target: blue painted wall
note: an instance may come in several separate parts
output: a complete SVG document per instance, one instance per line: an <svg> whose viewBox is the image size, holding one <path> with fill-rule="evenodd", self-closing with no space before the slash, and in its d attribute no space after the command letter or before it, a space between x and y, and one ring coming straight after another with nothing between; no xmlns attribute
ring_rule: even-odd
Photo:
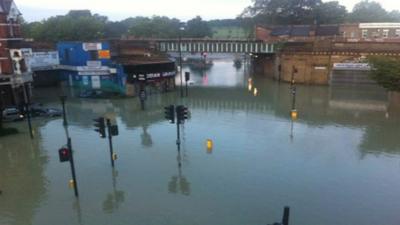
<svg viewBox="0 0 400 225"><path fill-rule="evenodd" d="M116 74L94 75L100 77L101 90L107 91L118 92L125 95L126 76L127 77L121 65L116 65L112 63L111 59L101 59L97 58L99 50L110 50L110 45L106 42L101 42L101 49L91 51L87 51L84 49L83 42L61 42L57 44L57 47L61 65L65 65L77 67L78 66L87 66L87 61L96 61L101 62L101 65L116 69L117 73ZM69 84L69 85L83 89L93 89L92 82L92 75L79 74L77 71L71 70L63 70L61 73L61 79Z"/></svg>

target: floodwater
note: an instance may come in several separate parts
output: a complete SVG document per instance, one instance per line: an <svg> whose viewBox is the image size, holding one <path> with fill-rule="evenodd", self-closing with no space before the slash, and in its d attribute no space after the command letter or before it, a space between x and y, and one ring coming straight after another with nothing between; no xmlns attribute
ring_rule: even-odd
<svg viewBox="0 0 400 225"><path fill-rule="evenodd" d="M264 225L280 221L284 206L291 206L290 225L399 225L400 219L400 106L379 87L347 87L299 86L296 101L299 118L293 122L289 117L292 101L289 85L251 74L252 84L249 91L250 70L233 68L233 60L217 60L211 70L206 72L193 71L188 98L180 99L178 91L162 95L156 94L149 96L144 113L136 98L109 100L97 100L69 98L67 104L69 126L67 130L62 126L62 119L34 119L35 140L29 140L26 121L7 125L21 129L21 134L0 139L0 224L25 225L124 225L128 224L149 225ZM92 119L105 115L119 125L119 136L113 138L115 151L118 155L114 171L111 167L107 141L94 132ZM182 144L179 157L176 144L176 125L165 122L163 108L171 103L188 105L192 116L182 128ZM69 163L59 163L58 149L66 144L68 134L72 139L80 198L76 200L73 190L67 186L71 177ZM34 91L36 101L52 107L61 107L57 98L59 92L55 89L39 89ZM211 139L214 145L212 151L206 149L206 139ZM182 167L177 167L180 160Z"/></svg>

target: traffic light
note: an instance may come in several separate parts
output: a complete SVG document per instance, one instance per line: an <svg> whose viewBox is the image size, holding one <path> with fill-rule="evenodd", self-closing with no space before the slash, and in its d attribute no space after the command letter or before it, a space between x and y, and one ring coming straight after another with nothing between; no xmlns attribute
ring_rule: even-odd
<svg viewBox="0 0 400 225"><path fill-rule="evenodd" d="M68 148L64 147L60 149L59 150L59 156L60 162L65 162L70 161L71 158L70 151Z"/></svg>
<svg viewBox="0 0 400 225"><path fill-rule="evenodd" d="M165 119L169 120L172 124L175 123L175 118L174 105L169 105L171 106L168 106L164 108L165 110Z"/></svg>
<svg viewBox="0 0 400 225"><path fill-rule="evenodd" d="M92 120L96 122L95 123L94 126L98 128L94 130L99 133L100 133L100 137L102 138L106 138L105 122L103 117L100 117L100 118Z"/></svg>
<svg viewBox="0 0 400 225"><path fill-rule="evenodd" d="M181 106L177 106L176 109L177 116L177 120L179 124L183 124L186 119L187 121L188 117L188 108L184 106L180 105Z"/></svg>

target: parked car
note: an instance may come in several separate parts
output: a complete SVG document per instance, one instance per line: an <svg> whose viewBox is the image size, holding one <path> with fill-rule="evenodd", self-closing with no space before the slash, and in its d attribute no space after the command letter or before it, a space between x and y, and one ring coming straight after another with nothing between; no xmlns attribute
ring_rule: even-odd
<svg viewBox="0 0 400 225"><path fill-rule="evenodd" d="M40 106L32 106L31 109L31 113L32 117L57 117L62 116L62 111L58 109L52 108L47 108Z"/></svg>
<svg viewBox="0 0 400 225"><path fill-rule="evenodd" d="M5 109L4 109L2 113L3 119L3 121L9 122L14 121L19 121L24 119L24 115L22 114L18 108L14 107L10 107Z"/></svg>

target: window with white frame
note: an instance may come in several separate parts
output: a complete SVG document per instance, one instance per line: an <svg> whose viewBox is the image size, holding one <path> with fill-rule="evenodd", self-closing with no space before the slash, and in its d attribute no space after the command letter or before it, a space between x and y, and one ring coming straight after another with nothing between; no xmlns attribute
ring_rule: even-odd
<svg viewBox="0 0 400 225"><path fill-rule="evenodd" d="M388 29L384 29L383 32L383 36L382 34L383 38L388 38L389 36L389 30Z"/></svg>
<svg viewBox="0 0 400 225"><path fill-rule="evenodd" d="M396 37L400 37L400 29L396 29L395 34Z"/></svg>
<svg viewBox="0 0 400 225"><path fill-rule="evenodd" d="M367 38L368 36L368 30L362 30L362 38Z"/></svg>

